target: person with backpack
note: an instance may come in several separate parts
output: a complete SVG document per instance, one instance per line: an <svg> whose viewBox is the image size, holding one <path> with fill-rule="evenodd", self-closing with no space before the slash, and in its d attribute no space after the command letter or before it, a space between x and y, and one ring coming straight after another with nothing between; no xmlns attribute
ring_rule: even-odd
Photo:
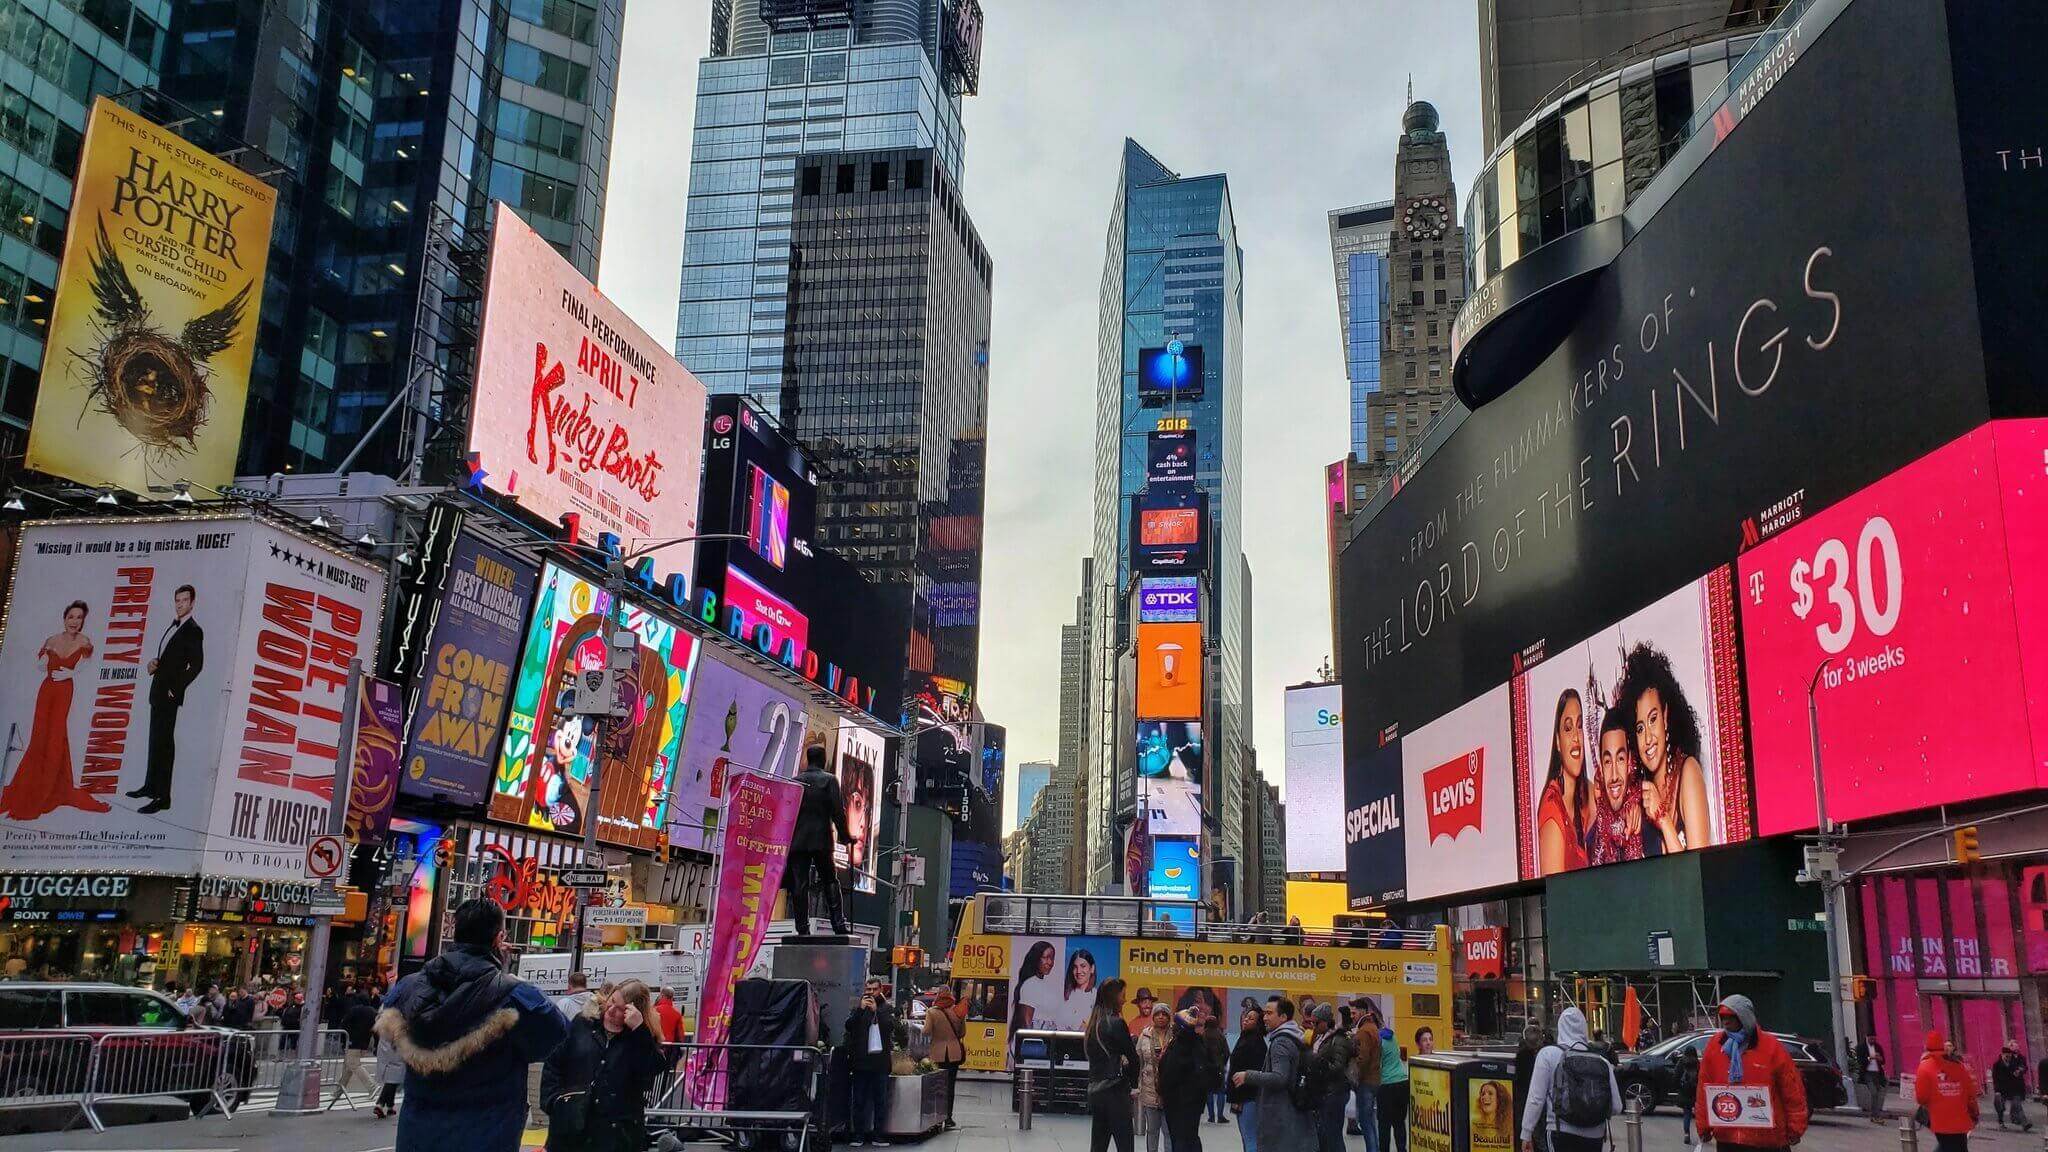
<svg viewBox="0 0 2048 1152"><path fill-rule="evenodd" d="M1257 1131L1256 1144L1259 1152L1314 1152L1318 1142L1311 1113L1296 1101L1302 1089L1300 1082L1307 1071L1307 1054L1300 1025L1295 1020L1295 1005L1283 995L1268 998L1261 1017L1266 1027L1266 1056L1263 1069L1235 1072L1232 1086L1249 1086L1256 1090Z"/></svg>
<svg viewBox="0 0 2048 1152"><path fill-rule="evenodd" d="M1173 1016L1171 1034L1159 1065L1158 1088L1171 1152L1202 1152L1201 1123L1207 1098L1215 1085L1221 1082L1221 1066L1217 1064L1203 1034L1203 1009L1190 1007Z"/></svg>
<svg viewBox="0 0 2048 1152"><path fill-rule="evenodd" d="M1608 1138L1608 1122L1621 1108L1621 1097L1611 1064L1589 1045L1587 1021L1578 1007L1568 1007L1559 1015L1555 1043L1544 1047L1537 1055L1531 1073L1527 1099L1523 1106L1519 1140L1522 1152L1533 1152L1537 1131L1546 1133L1552 1152L1599 1152Z"/></svg>
<svg viewBox="0 0 2048 1152"><path fill-rule="evenodd" d="M2007 1114L2009 1109L2013 1121L2018 1123L2022 1131L2030 1131L2032 1126L2023 1106L2027 1092L2026 1079L2027 1072L2026 1063L2016 1040L2008 1039L1992 1069L1994 1110L2002 1130L2007 1129Z"/></svg>
<svg viewBox="0 0 2048 1152"><path fill-rule="evenodd" d="M1802 1076L1781 1041L1759 1027L1752 1000L1739 994L1726 997L1719 1005L1721 1032L1708 1039L1702 1054L1694 1103L1695 1129L1701 1142L1715 1140L1726 1146L1780 1150L1801 1141L1810 1117Z"/></svg>
<svg viewBox="0 0 2048 1152"><path fill-rule="evenodd" d="M1914 1120L1934 1132L1938 1152L1968 1152L1968 1136L1979 1120L1978 1084L1940 1031L1927 1032L1924 1055L1915 1075L1915 1098L1920 1104Z"/></svg>
<svg viewBox="0 0 2048 1152"><path fill-rule="evenodd" d="M1381 1073L1376 1108L1379 1131L1379 1152L1408 1152L1409 1095L1408 1070L1404 1053L1396 1042L1392 1028L1383 1026L1379 1033L1381 1044Z"/></svg>
<svg viewBox="0 0 2048 1152"><path fill-rule="evenodd" d="M1355 1046L1351 1036L1337 1026L1336 1012L1330 1003L1320 1003L1315 1010L1316 1034L1310 1060L1309 1099L1314 1104L1318 1152L1345 1152L1345 1106L1349 1096L1350 1079L1349 1069L1355 1055Z"/></svg>

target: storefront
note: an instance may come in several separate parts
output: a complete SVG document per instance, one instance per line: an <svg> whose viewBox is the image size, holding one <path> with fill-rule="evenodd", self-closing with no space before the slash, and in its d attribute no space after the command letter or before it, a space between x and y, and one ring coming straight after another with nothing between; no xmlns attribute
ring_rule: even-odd
<svg viewBox="0 0 2048 1152"><path fill-rule="evenodd" d="M578 893L560 882L561 871L576 865L584 853L579 840L463 821L442 830L403 819L394 822L395 837L413 839L399 850L416 852L419 861L404 894L391 900L390 930L396 935L400 971L409 971L440 950L433 942L450 931L449 911L471 897L486 896L505 910L507 942L516 953L571 951ZM593 893L598 906L647 909L649 926L593 929L586 937L586 949L657 947L674 937L674 911L646 903L648 878L659 875L652 858L609 848L611 885Z"/></svg>
<svg viewBox="0 0 2048 1152"><path fill-rule="evenodd" d="M166 938L172 934L178 884L186 882L178 878L121 874L88 875L66 873L0 872L0 972L9 978L105 980L127 984L146 983L153 977Z"/></svg>
<svg viewBox="0 0 2048 1152"><path fill-rule="evenodd" d="M162 957L157 983L174 982L186 987L217 983L225 988L259 980L269 983L292 983L301 979L311 924L309 905L314 890L311 884L279 881L255 881L209 876L184 881L185 907L170 950Z"/></svg>
<svg viewBox="0 0 2048 1152"><path fill-rule="evenodd" d="M1543 894L1539 893L1465 905L1447 912L1455 944L1453 964L1454 1015L1458 1044L1515 1044L1526 1026L1548 1027L1554 1022L1549 990Z"/></svg>

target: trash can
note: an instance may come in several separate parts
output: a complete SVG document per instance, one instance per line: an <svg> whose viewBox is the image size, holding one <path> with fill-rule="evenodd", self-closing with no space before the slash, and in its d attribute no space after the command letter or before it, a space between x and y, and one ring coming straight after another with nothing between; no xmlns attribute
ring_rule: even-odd
<svg viewBox="0 0 2048 1152"><path fill-rule="evenodd" d="M1513 1152L1517 1142L1521 1102L1513 1100L1513 1054L1448 1051L1409 1058L1410 1152Z"/></svg>

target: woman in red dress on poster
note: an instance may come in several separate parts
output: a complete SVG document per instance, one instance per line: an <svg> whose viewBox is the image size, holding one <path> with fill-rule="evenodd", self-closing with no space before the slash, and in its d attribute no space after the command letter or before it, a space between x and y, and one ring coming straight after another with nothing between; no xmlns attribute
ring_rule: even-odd
<svg viewBox="0 0 2048 1152"><path fill-rule="evenodd" d="M73 678L77 667L95 648L82 631L89 608L83 601L74 601L64 610L62 631L48 638L37 652L46 672L37 693L27 746L17 771L0 795L0 815L23 821L33 820L61 808L71 807L90 812L109 812L109 805L78 786L74 777L68 730L69 714L74 692Z"/></svg>

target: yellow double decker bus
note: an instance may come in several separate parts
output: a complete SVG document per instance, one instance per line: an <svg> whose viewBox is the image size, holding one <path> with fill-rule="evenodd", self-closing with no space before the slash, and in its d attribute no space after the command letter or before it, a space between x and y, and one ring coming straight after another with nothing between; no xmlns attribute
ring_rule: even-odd
<svg viewBox="0 0 2048 1152"><path fill-rule="evenodd" d="M1008 1071L1012 1032L1022 1028L1081 1032L1100 984L1121 977L1127 986L1125 1017L1135 1022L1141 998L1163 1001L1176 1010L1198 1002L1218 1013L1233 1044L1244 1008L1262 1006L1270 996L1284 995L1306 1010L1319 1002L1347 1005L1363 997L1375 1003L1402 1046L1413 1052L1415 1029L1429 1026L1446 1047L1451 1037L1451 952L1446 928L1420 931L1369 927L1315 931L1214 922L1204 904L1182 900L982 893L964 911L950 961L951 987L967 1012L968 1069Z"/></svg>

